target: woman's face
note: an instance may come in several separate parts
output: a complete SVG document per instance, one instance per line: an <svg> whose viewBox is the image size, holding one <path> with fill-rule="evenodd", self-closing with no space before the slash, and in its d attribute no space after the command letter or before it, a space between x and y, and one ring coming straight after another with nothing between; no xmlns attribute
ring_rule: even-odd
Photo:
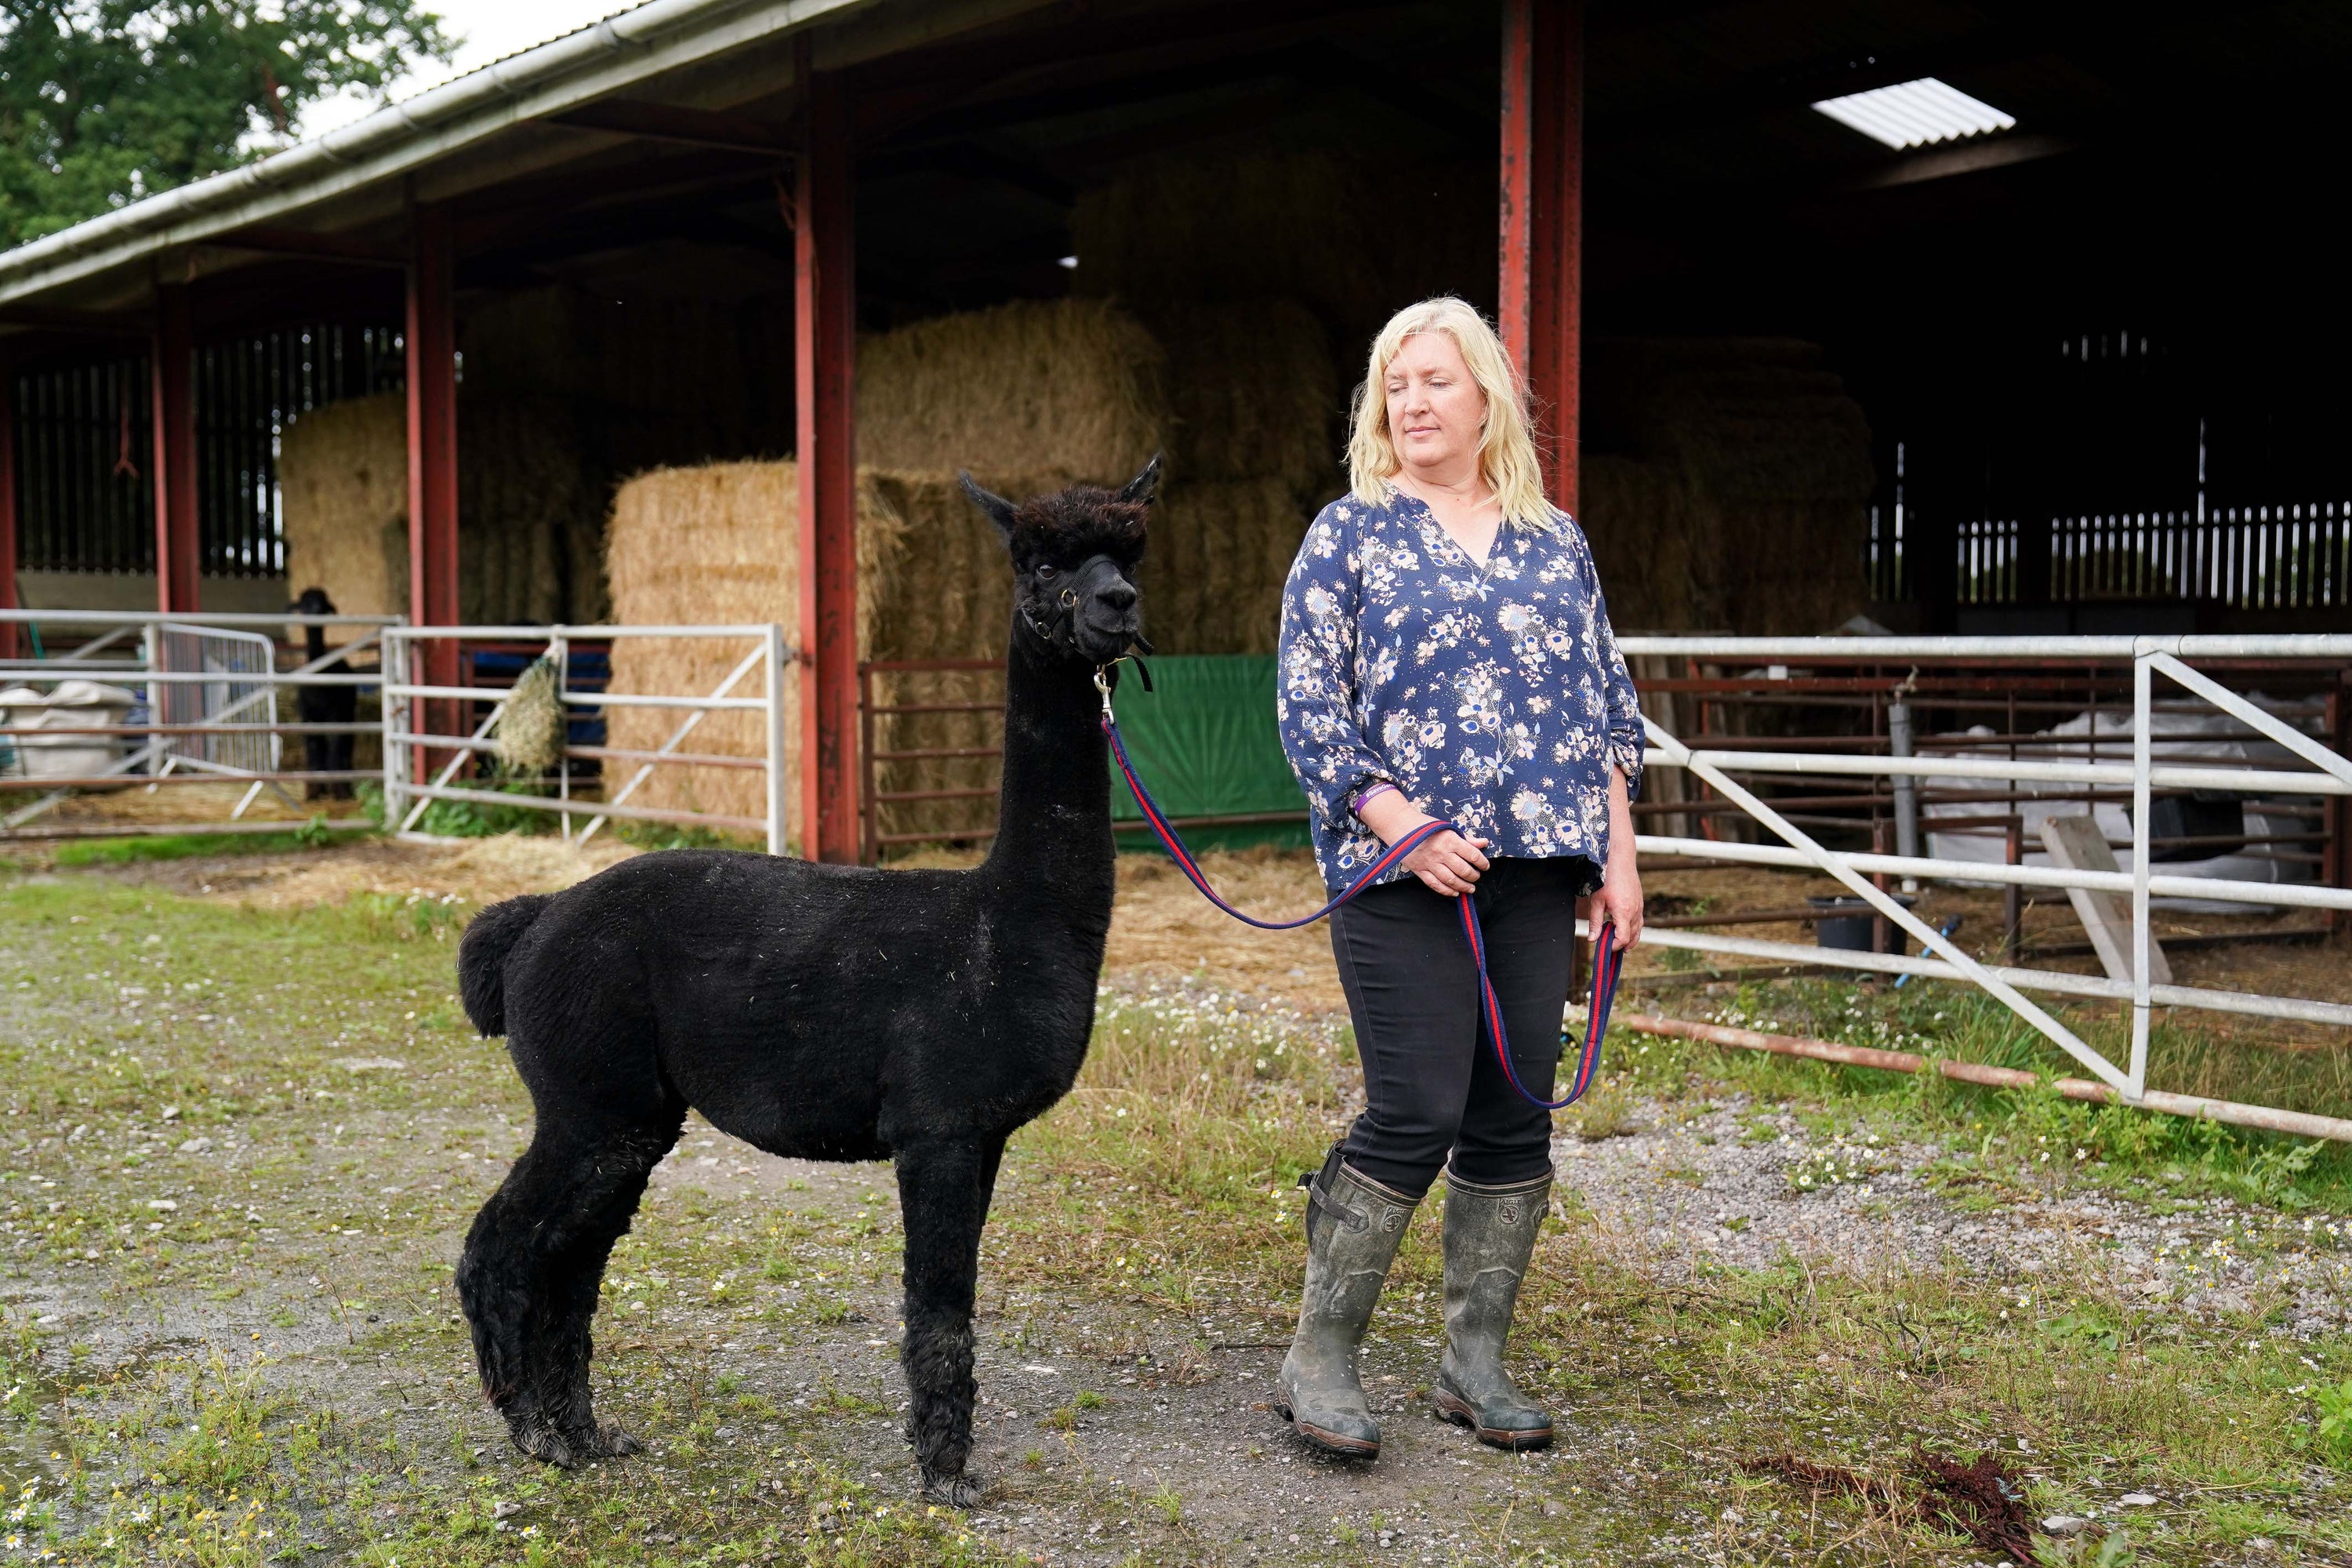
<svg viewBox="0 0 2352 1568"><path fill-rule="evenodd" d="M1475 469L1486 410L1486 398L1468 370L1452 336L1439 331L1409 336L1387 368L1385 395L1388 426L1402 464L1414 474L1455 483Z"/></svg>

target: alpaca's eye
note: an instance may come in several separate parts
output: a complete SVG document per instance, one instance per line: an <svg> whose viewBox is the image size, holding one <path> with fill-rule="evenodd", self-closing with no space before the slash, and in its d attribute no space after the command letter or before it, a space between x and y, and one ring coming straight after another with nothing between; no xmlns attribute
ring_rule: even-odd
<svg viewBox="0 0 2352 1568"><path fill-rule="evenodd" d="M1041 564L1037 569L1036 574L1040 581L1050 580L1056 574L1056 570L1052 564Z"/></svg>

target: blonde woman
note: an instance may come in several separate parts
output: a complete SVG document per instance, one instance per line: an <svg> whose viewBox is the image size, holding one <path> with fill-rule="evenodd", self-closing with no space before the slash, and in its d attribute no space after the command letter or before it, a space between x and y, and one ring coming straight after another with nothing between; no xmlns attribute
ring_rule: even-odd
<svg viewBox="0 0 2352 1568"><path fill-rule="evenodd" d="M1643 736L1633 691L1612 634L1591 554L1576 522L1544 500L1522 384L1489 323L1460 300L1440 297L1400 311L1376 337L1352 418L1349 494L1326 508L1308 531L1285 587L1276 707L1285 748L1309 802L1319 868L1335 893L1396 840L1437 817L1466 829L1435 836L1332 919L1332 944L1364 1068L1367 1107L1309 1185L1307 1267L1300 1322L1279 1377L1280 1409L1304 1439L1333 1454L1376 1457L1381 1440L1357 1375L1356 1354L1398 1244L1424 1193L1444 1171L1444 1307L1448 1338L1433 1394L1438 1410L1490 1445L1517 1451L1550 1443L1551 1417L1515 1388L1501 1356L1552 1180L1549 1115L1512 1090L1481 1031L1475 973L1454 906L1455 894L1475 897L1517 1078L1548 1099L1560 1055L1577 899L1590 895L1591 919L1613 921L1621 948L1639 933L1643 906L1629 803L1640 777Z"/></svg>

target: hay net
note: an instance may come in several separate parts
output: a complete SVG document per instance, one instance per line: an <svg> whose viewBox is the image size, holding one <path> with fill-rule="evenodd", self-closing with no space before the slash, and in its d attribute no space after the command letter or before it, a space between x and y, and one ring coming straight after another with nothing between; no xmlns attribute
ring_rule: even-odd
<svg viewBox="0 0 2352 1568"><path fill-rule="evenodd" d="M496 754L503 771L509 776L538 777L562 765L566 740L566 718L562 700L562 673L556 660L543 655L521 672L507 698L495 730Z"/></svg>

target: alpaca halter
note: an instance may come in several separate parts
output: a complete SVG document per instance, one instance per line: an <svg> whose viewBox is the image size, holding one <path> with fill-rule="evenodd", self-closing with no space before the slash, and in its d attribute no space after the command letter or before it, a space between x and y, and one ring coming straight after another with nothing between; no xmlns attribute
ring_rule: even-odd
<svg viewBox="0 0 2352 1568"><path fill-rule="evenodd" d="M1049 645L1075 646L1080 608L1094 593L1090 580L1106 568L1124 582L1126 574L1116 559L1108 553L1097 553L1059 577L1052 594L1051 614L1042 622L1036 613L1036 599L1024 596L1020 605L1021 616L1034 633ZM1139 634L1129 639L1147 653L1151 648Z"/></svg>
<svg viewBox="0 0 2352 1568"><path fill-rule="evenodd" d="M1296 929L1319 921L1353 899L1423 844L1443 831L1463 832L1455 824L1443 820L1427 823L1395 842L1344 889L1310 915L1286 921L1260 920L1234 907L1212 888L1195 859L1140 779L1128 755L1113 713L1110 671L1124 657L1097 667L1093 679L1101 699L1101 725L1116 762L1156 837L1187 879L1214 907L1251 926L1270 931ZM1549 1111L1567 1107L1583 1097L1594 1079L1624 955L1614 949L1614 921L1602 921L1595 934L1594 974L1584 1041L1571 1087L1563 1098L1547 1100L1528 1089L1517 1076L1509 1050L1499 1003L1488 976L1485 943L1472 895L1455 895L1457 911L1478 978L1482 1022L1507 1081L1522 1099Z"/></svg>

